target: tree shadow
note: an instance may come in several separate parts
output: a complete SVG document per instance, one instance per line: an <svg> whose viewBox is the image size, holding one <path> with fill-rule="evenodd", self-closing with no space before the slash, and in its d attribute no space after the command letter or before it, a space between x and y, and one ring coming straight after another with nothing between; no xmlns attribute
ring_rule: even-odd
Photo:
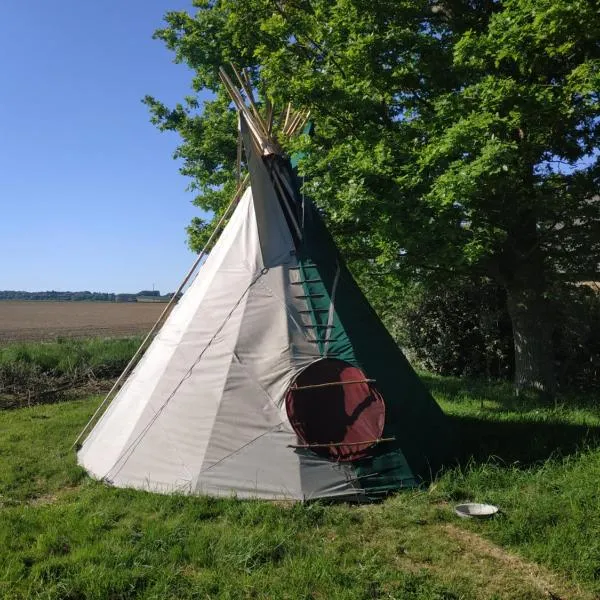
<svg viewBox="0 0 600 600"><path fill-rule="evenodd" d="M471 463L487 463L491 458L525 468L553 457L567 456L582 449L600 447L600 426L592 416L594 424L585 424L585 418L576 415L577 409L599 409L595 398L579 396L563 397L557 405L544 403L534 396L514 397L510 383L454 378L442 378L425 374L421 377L434 396L451 405L449 420L457 441L457 458L460 465Z"/></svg>
<svg viewBox="0 0 600 600"><path fill-rule="evenodd" d="M452 377L443 377L420 372L420 378L425 384L435 397L444 399L454 403L458 403L467 401L471 403L482 402L488 403L485 410L502 412L506 411L527 412L537 409L554 409L558 408L579 409L600 409L598 394L584 394L580 392L568 390L562 390L558 395L555 401L548 401L533 393L523 392L518 396L514 395L513 387L510 381ZM489 405L495 403L495 408Z"/></svg>
<svg viewBox="0 0 600 600"><path fill-rule="evenodd" d="M525 468L553 457L567 456L585 448L600 446L600 427L570 424L558 421L538 421L525 419L517 421L459 416L448 416L457 440L457 458L461 466L474 462L485 463L492 458L499 459L503 462Z"/></svg>

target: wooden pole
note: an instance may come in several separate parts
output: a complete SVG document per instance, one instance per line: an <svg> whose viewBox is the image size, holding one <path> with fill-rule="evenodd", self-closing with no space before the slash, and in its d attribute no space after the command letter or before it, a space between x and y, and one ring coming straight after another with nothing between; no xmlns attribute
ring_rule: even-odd
<svg viewBox="0 0 600 600"><path fill-rule="evenodd" d="M367 444L371 445L388 442L394 441L397 439L394 437L387 438L380 438L376 439L357 442L326 443L308 444L288 445L287 448L317 448L321 447L325 448L332 447L337 447L354 446Z"/></svg>
<svg viewBox="0 0 600 600"><path fill-rule="evenodd" d="M364 379L360 380L343 381L331 382L326 382L326 383L310 385L297 387L292 386L290 389L293 391L300 390L312 389L328 387L333 386L345 385L365 383L375 383L376 379Z"/></svg>
<svg viewBox="0 0 600 600"><path fill-rule="evenodd" d="M268 136L268 131L266 125L263 120L254 99L251 89L248 88L242 78L239 74L233 63L230 63L238 81L245 92L257 122L257 123L262 129L265 136Z"/></svg>
<svg viewBox="0 0 600 600"><path fill-rule="evenodd" d="M287 127L290 115L291 107L291 103L288 103L286 113L285 119L282 130L284 134Z"/></svg>
<svg viewBox="0 0 600 600"><path fill-rule="evenodd" d="M297 129L297 131L301 131L303 127L304 127L310 116L311 112L312 111L308 110L305 116L302 120Z"/></svg>
<svg viewBox="0 0 600 600"><path fill-rule="evenodd" d="M257 118L246 105L244 100L238 89L234 86L226 71L221 67L219 71L220 76L232 100L238 109L242 112L251 131L261 150L261 155L268 155L281 153L278 147L266 134L264 124L259 114Z"/></svg>

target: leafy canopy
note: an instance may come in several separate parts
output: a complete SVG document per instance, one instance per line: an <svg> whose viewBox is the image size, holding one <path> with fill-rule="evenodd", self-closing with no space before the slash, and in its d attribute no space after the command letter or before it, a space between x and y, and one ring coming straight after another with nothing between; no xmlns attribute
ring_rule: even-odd
<svg viewBox="0 0 600 600"><path fill-rule="evenodd" d="M157 126L179 132L183 141L176 155L184 160L182 172L191 178L199 207L220 213L235 189L236 117L217 78L218 67L232 62L251 69L257 89L282 107L288 102L311 109L316 128L313 138L301 137L288 143L289 148L307 151L301 165L311 197L322 207L344 253L358 268L366 263L393 277L402 272L420 276L465 272L483 274L504 283L541 269L549 281L558 274L572 278L592 278L598 270L600 204L593 199L599 188L600 16L597 2L587 0L294 0L195 0L196 14L168 12L165 26L154 34L195 71L193 90L210 90L213 96L201 106L193 95L171 110L153 98L146 98ZM211 227L196 219L189 228L191 247L199 248Z"/></svg>

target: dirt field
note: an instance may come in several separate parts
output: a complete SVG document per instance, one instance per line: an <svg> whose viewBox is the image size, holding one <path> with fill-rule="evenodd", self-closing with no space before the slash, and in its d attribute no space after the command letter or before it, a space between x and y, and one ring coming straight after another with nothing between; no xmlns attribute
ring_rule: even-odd
<svg viewBox="0 0 600 600"><path fill-rule="evenodd" d="M14 301L0 301L0 343L21 340L51 340L60 337L125 336L144 334L150 329L166 305L159 303L62 302Z"/></svg>

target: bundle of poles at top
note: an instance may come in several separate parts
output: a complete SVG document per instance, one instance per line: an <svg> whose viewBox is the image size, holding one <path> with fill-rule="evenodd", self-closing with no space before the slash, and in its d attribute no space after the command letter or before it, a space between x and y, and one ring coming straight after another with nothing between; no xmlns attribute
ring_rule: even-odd
<svg viewBox="0 0 600 600"><path fill-rule="evenodd" d="M224 86L236 108L245 118L252 134L252 138L260 155L267 156L273 154L281 154L282 152L273 128L274 122L274 106L267 97L264 104L264 113L260 111L252 90L252 85L250 77L245 69L239 70L231 63L231 67L240 86L239 90L234 84L225 69L220 67L219 74ZM280 134L286 137L291 137L301 131L310 116L310 111L293 109L290 102L282 112L279 118L281 130Z"/></svg>
<svg viewBox="0 0 600 600"><path fill-rule="evenodd" d="M273 106L268 97L265 101L264 116L260 111L253 95L250 78L245 70L239 72L232 63L232 68L241 87L241 91L233 84L225 69L221 67L219 71L221 79L236 108L246 121L256 153L264 158L275 155L283 155L274 130L274 113ZM299 242L303 238L301 218L293 189L288 178L273 164L270 172L273 183L278 192L291 227L295 242ZM310 111L302 111L293 110L288 103L286 110L282 112L279 118L279 124L281 128L281 136L290 137L301 131L310 116ZM241 136L238 141L237 176L239 183L241 176Z"/></svg>

